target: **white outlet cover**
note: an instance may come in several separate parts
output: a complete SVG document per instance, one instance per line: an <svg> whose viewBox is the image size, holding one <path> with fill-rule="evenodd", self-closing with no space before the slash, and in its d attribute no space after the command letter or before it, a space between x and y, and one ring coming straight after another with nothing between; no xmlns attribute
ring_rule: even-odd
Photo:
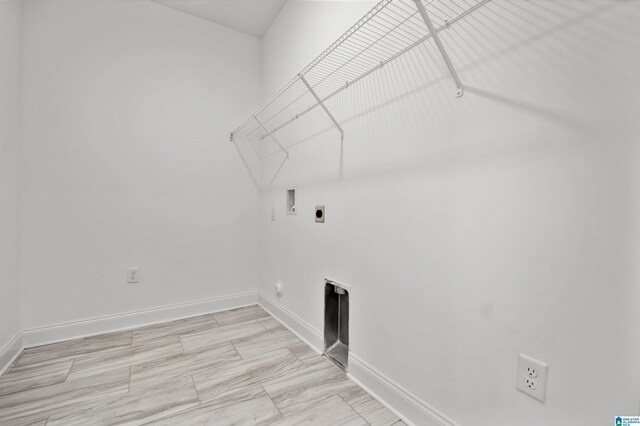
<svg viewBox="0 0 640 426"><path fill-rule="evenodd" d="M127 268L127 282L130 283L138 283L139 281L139 268L137 267Z"/></svg>
<svg viewBox="0 0 640 426"><path fill-rule="evenodd" d="M535 359L524 354L520 353L518 357L517 382L516 388L522 392L542 402L545 401L546 386L548 369L548 364Z"/></svg>

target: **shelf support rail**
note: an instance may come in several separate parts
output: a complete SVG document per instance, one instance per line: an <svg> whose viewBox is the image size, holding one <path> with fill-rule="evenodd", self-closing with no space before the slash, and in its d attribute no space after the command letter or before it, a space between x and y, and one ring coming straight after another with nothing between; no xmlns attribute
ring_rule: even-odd
<svg viewBox="0 0 640 426"><path fill-rule="evenodd" d="M270 188L273 183L280 172L284 164L289 158L289 153L284 147L273 135L264 125L257 117L255 114L253 117L258 124L262 127L269 137L275 142L285 155L277 170L266 188Z"/></svg>
<svg viewBox="0 0 640 426"><path fill-rule="evenodd" d="M323 109L329 117L333 123L340 133L341 137L341 142L344 142L344 132L342 128L335 118L328 109L320 98L307 81L301 72L298 76L304 84L305 84L309 91L314 97L318 103Z"/></svg>
<svg viewBox="0 0 640 426"><path fill-rule="evenodd" d="M264 125L257 117L256 115L253 115L254 120L259 124L270 138L275 142L285 155L285 160L290 158L289 157L289 153L284 147L273 135Z"/></svg>
<svg viewBox="0 0 640 426"><path fill-rule="evenodd" d="M438 33L435 28L421 0L414 0L415 4L427 27L437 47L440 52L457 87L456 97L460 97L464 94L464 89L460 79L442 43Z"/></svg>

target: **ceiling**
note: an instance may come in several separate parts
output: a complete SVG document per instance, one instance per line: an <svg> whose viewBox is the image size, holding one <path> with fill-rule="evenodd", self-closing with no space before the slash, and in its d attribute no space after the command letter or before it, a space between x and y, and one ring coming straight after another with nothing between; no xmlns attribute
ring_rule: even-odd
<svg viewBox="0 0 640 426"><path fill-rule="evenodd" d="M154 0L158 3L166 6L210 21L239 31L260 38L265 34L287 0Z"/></svg>

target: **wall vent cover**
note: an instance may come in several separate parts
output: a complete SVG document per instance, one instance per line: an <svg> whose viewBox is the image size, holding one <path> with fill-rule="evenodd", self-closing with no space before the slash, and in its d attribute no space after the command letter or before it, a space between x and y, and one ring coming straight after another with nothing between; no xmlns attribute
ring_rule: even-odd
<svg viewBox="0 0 640 426"><path fill-rule="evenodd" d="M349 288L343 285L327 279L325 279L325 305L324 328L324 355L336 364L341 369L346 371L348 366L349 338Z"/></svg>

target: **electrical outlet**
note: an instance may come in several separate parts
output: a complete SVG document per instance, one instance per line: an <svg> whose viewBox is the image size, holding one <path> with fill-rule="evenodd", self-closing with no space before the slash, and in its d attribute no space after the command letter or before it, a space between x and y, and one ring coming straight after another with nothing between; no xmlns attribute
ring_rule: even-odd
<svg viewBox="0 0 640 426"><path fill-rule="evenodd" d="M545 398L548 364L542 362L523 354L519 354L518 360L517 379L517 384L516 388L526 394L544 403Z"/></svg>
<svg viewBox="0 0 640 426"><path fill-rule="evenodd" d="M536 390L537 388L537 384L535 380L535 379L525 376L524 381L526 387L531 390Z"/></svg>
<svg viewBox="0 0 640 426"><path fill-rule="evenodd" d="M318 223L324 223L325 221L325 209L324 205L317 205L315 208L315 222Z"/></svg>
<svg viewBox="0 0 640 426"><path fill-rule="evenodd" d="M139 268L137 267L132 267L127 269L127 282L130 283L138 283L139 281Z"/></svg>

